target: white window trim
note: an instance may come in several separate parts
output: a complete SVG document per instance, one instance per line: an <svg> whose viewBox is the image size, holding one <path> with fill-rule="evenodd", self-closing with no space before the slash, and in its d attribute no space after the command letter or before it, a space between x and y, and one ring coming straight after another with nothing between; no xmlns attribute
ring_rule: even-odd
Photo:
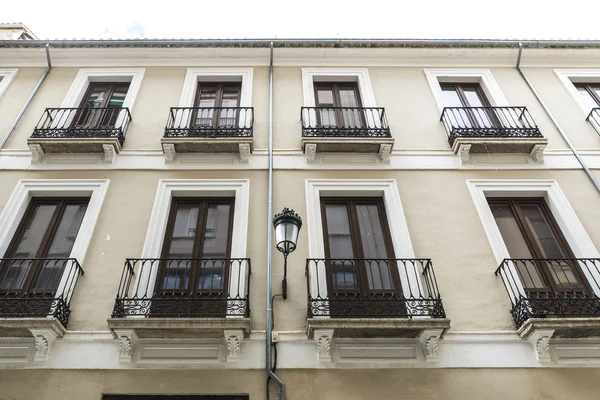
<svg viewBox="0 0 600 400"><path fill-rule="evenodd" d="M323 81L338 81L343 82L354 81L358 83L359 90L361 98L361 103L363 107L377 107L371 82L367 68L302 68L303 97L304 107L315 107L314 82Z"/></svg>
<svg viewBox="0 0 600 400"><path fill-rule="evenodd" d="M538 180L500 179L484 180L476 179L466 181L469 190L491 246L498 266L505 258L511 258L506 247L487 201L488 197L543 197L546 201L553 216L576 258L600 258L600 254L596 248L556 180ZM596 282L600 282L600 276L590 276L585 270L584 272L596 295L600 295L600 288ZM521 282L517 282L519 292L525 294ZM514 276L518 276L515 271L510 271Z"/></svg>
<svg viewBox="0 0 600 400"><path fill-rule="evenodd" d="M493 76L490 70L484 69L423 69L441 115L445 106L442 95L442 90L439 82L451 82L479 83L488 100L492 106L509 106L508 102L505 97Z"/></svg>
<svg viewBox="0 0 600 400"><path fill-rule="evenodd" d="M405 217L396 181L392 179L386 180L334 180L306 179L307 222L309 253L309 258L325 258L324 237L322 222L320 197L331 196L350 197L354 196L383 198L384 205L388 221L395 257L399 259L408 259L415 258ZM324 267L316 271L316 266L311 264L309 272L310 276L315 276L318 272L318 279L310 279L311 285L311 292L315 297L317 293L327 294L327 277ZM399 267L399 271L402 288L404 293L422 293L421 284L415 277L419 276L419 272L407 275L407 271ZM317 289L317 280L320 284Z"/></svg>
<svg viewBox="0 0 600 400"><path fill-rule="evenodd" d="M160 258L173 197L212 197L229 196L235 198L231 251L231 258L246 258L249 206L249 180L245 179L218 180L206 179L164 179L159 181L156 195L141 256L142 259ZM239 271L231 271L229 293L233 297L246 295L245 280L241 279L238 285L238 272L243 278L246 273L246 265L243 263ZM146 270L136 278L143 282L154 282L156 278L157 268ZM144 288L143 292L152 291L154 287Z"/></svg>
<svg viewBox="0 0 600 400"><path fill-rule="evenodd" d="M590 82L594 83L595 82L600 83L600 69L555 69L554 71L557 76L563 85L573 98L587 119L593 107L588 106L585 102L575 86L574 83L583 82L587 83Z"/></svg>
<svg viewBox="0 0 600 400"><path fill-rule="evenodd" d="M179 107L194 107L194 101L197 90L198 82L202 81L207 82L220 82L224 81L241 82L240 104L239 107L252 107L252 101L253 68L189 68L187 71L180 99Z"/></svg>
<svg viewBox="0 0 600 400"><path fill-rule="evenodd" d="M12 81L15 77L18 72L18 69L14 68L16 69L0 69L0 77L2 77L2 80L0 80L0 98L1 98L3 94L9 86Z"/></svg>
<svg viewBox="0 0 600 400"><path fill-rule="evenodd" d="M87 209L71 251L69 258L74 258L86 269L83 262L93 234L110 181L106 179L92 179L88 180L78 179L29 179L19 181L12 193L0 217L0 254L4 255L23 217L32 198L47 197L90 197ZM73 276L75 272L69 269L75 266L69 266L64 272L56 293L63 293L69 276ZM72 286L66 296L68 300L71 296L74 288Z"/></svg>
<svg viewBox="0 0 600 400"><path fill-rule="evenodd" d="M84 96L88 89L90 83L95 82L131 82L123 103L123 108L127 108L132 112L145 72L145 68L88 68L84 69L80 69L61 105L60 108L78 108ZM125 115L120 116L115 125L118 127L125 123ZM57 123L68 125L71 121L57 121ZM69 118L74 118L74 115Z"/></svg>

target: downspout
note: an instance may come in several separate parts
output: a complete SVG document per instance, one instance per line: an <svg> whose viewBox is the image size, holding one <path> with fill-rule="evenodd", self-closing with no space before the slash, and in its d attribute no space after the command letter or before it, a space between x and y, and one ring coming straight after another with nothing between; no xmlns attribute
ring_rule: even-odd
<svg viewBox="0 0 600 400"><path fill-rule="evenodd" d="M520 66L523 48L523 44L519 42L519 52L516 67L519 72L534 95L560 134L581 166L584 170L598 191L600 192L600 185L581 156L577 151L550 111L529 80Z"/></svg>
<svg viewBox="0 0 600 400"><path fill-rule="evenodd" d="M285 400L285 383L275 374L272 362L272 347L273 309L272 282L272 252L273 242L272 233L273 197L273 42L271 42L269 47L270 51L269 74L269 123L268 176L268 200L267 223L268 240L267 247L267 288L266 343L266 371L268 376L266 387L266 398L269 400L268 387L270 378L279 386L279 400Z"/></svg>
<svg viewBox="0 0 600 400"><path fill-rule="evenodd" d="M46 44L45 48L46 52L47 62L47 67L44 72L42 76L35 87L21 110L18 115L16 119L8 131L8 132L0 144L0 150L3 148L17 126L20 120L28 108L33 99L52 68L50 55L49 50L50 45Z"/></svg>

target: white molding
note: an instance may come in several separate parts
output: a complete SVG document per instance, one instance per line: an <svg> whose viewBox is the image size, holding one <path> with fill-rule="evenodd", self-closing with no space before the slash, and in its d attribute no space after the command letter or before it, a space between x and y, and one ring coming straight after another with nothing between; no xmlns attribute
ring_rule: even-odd
<svg viewBox="0 0 600 400"><path fill-rule="evenodd" d="M315 107L314 86L314 81L353 81L358 83L359 90L361 98L361 103L363 107L376 107L375 97L367 68L302 68L302 74L303 96L303 103L305 107Z"/></svg>
<svg viewBox="0 0 600 400"><path fill-rule="evenodd" d="M248 230L249 194L250 181L246 179L227 179L223 180L207 179L161 179L158 184L157 191L142 252L139 258L160 258L169 213L173 197L205 197L226 196L235 197L231 250L231 258L246 258L246 251ZM242 264L239 271L231 271L229 294L234 297L238 295L243 296L246 290L244 279L236 279L238 272L242 278L245 274L246 265ZM157 271L155 267L151 271L145 270L143 275L138 274L137 279L143 282L154 282L153 276ZM144 291L151 291L153 288L139 288Z"/></svg>
<svg viewBox="0 0 600 400"><path fill-rule="evenodd" d="M453 81L479 83L487 98L490 102L492 106L509 106L508 102L505 97L489 69L423 69L441 116L441 114L445 106L442 96L442 92L440 82L449 81Z"/></svg>
<svg viewBox="0 0 600 400"><path fill-rule="evenodd" d="M586 103L573 83L582 82L600 82L600 69L554 69L555 73L565 88L569 93L581 110L585 116L586 119L593 107Z"/></svg>
<svg viewBox="0 0 600 400"><path fill-rule="evenodd" d="M353 180L339 179L328 180L322 179L306 179L306 199L309 258L325 258L325 253L320 200L321 196L366 196L383 198L384 205L396 258L414 258L414 253L397 185L394 179ZM318 279L311 279L311 292L315 295L319 292L322 296L327 293L327 275L323 267L316 270L317 266L312 265L308 272L312 276L318 275ZM407 270L398 266L403 293L420 293L420 282L413 278L419 276L418 271L414 274L407 274Z"/></svg>
<svg viewBox="0 0 600 400"><path fill-rule="evenodd" d="M203 81L238 81L242 83L239 107L252 107L252 101L253 73L253 68L188 68L185 79L179 103L179 107L193 107L198 82Z"/></svg>
<svg viewBox="0 0 600 400"><path fill-rule="evenodd" d="M5 253L32 198L37 197L55 197L59 196L70 197L89 197L88 206L70 254L68 258L74 258L85 268L84 259L96 225L109 184L109 180L95 179L84 180L80 179L30 179L19 181L0 216L0 255ZM63 271L63 275L58 287L57 292L65 291L65 298L71 298L74 289L71 285L66 289L66 280L78 272L72 270L75 266L71 265Z"/></svg>
<svg viewBox="0 0 600 400"><path fill-rule="evenodd" d="M3 77L0 81L0 98L1 98L3 94L9 86L12 81L18 73L18 69L17 68L13 68L11 69L0 69L0 77Z"/></svg>
<svg viewBox="0 0 600 400"><path fill-rule="evenodd" d="M556 180L498 179L475 179L465 181L473 199L475 207L481 220L498 265L506 258L511 258L487 201L487 197L542 197L546 200L551 212L574 254L578 258L599 258L600 254L596 248ZM583 271L595 293L600 295L600 277L588 276L590 271ZM520 282L515 282L517 290L524 294L524 290ZM510 292L511 300L514 301L514 294ZM519 276L516 272L512 271L513 276Z"/></svg>

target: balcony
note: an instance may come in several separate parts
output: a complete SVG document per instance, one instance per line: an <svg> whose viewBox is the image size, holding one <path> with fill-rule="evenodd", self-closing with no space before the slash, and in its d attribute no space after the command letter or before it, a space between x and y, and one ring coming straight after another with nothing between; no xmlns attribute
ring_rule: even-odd
<svg viewBox="0 0 600 400"><path fill-rule="evenodd" d="M498 153L529 153L535 162L543 162L543 151L547 143L528 111L526 107L445 107L442 113L441 120L448 135L448 141L454 153L458 153L462 162L470 163L470 154L477 153L491 154Z"/></svg>
<svg viewBox="0 0 600 400"><path fill-rule="evenodd" d="M590 113L586 119L594 128L599 135L600 133L600 108L593 108Z"/></svg>
<svg viewBox="0 0 600 400"><path fill-rule="evenodd" d="M401 338L407 340L407 346L415 341L423 345L427 361L434 361L437 357L437 341L450 326L450 322L446 317L431 260L427 259L308 259L306 265L308 295L307 328L309 337L319 341L321 337L326 336L330 348L334 340L386 338ZM358 279L362 273L362 284ZM369 288L362 288L366 284Z"/></svg>
<svg viewBox="0 0 600 400"><path fill-rule="evenodd" d="M384 108L366 107L301 107L302 141L303 149L309 162L315 161L317 153L372 153L378 154L382 162L389 162L390 155L394 140L391 135Z"/></svg>
<svg viewBox="0 0 600 400"><path fill-rule="evenodd" d="M162 142L163 149L167 162L173 162L178 153L239 153L241 161L248 161L252 149L254 113L253 107L213 107L209 108L187 107L171 108Z"/></svg>
<svg viewBox="0 0 600 400"><path fill-rule="evenodd" d="M33 259L6 259L0 259L0 330L2 338L18 338L27 342L24 346L18 348L28 353L26 344L35 339L35 359L43 361L47 359L53 342L64 335L69 320L71 299L79 277L84 272L76 259L55 259L51 258ZM28 354L24 353L19 355L13 354L9 357L27 358ZM4 349L0 349L0 359L4 358Z"/></svg>
<svg viewBox="0 0 600 400"><path fill-rule="evenodd" d="M28 140L28 144L32 152L34 162L40 162L47 153L96 153L103 154L103 161L109 163L113 161L115 154L119 153L123 145L128 127L131 121L131 116L128 108L47 108L36 126L32 135Z"/></svg>
<svg viewBox="0 0 600 400"><path fill-rule="evenodd" d="M112 315L108 322L109 327L119 339L131 349L142 346L139 355L140 361L157 351L153 346L171 345L170 341L180 338L198 338L207 339L212 348L208 350L209 355L202 353L202 357L219 358L223 339L227 350L227 360L239 357L239 343L250 334L250 280L251 272L250 259L126 259ZM131 362L132 352L122 351L120 357L121 361ZM169 354L170 359L186 356L174 349L175 355Z"/></svg>

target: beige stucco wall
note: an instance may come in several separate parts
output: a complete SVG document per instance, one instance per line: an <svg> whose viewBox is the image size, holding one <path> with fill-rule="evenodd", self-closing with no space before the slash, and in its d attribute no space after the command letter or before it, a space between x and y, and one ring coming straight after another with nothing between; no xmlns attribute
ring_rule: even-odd
<svg viewBox="0 0 600 400"><path fill-rule="evenodd" d="M287 400L398 400L496 400L500 399L523 400L596 400L598 396L597 382L600 377L600 370L596 369L392 369L370 370L289 370L278 372L286 384ZM89 400L101 400L102 394L249 394L250 400L265 399L265 382L266 374L262 371L169 370L141 371L46 371L22 370L18 371L0 371L0 400L62 400L66 399ZM277 398L277 386L271 385L271 399Z"/></svg>

